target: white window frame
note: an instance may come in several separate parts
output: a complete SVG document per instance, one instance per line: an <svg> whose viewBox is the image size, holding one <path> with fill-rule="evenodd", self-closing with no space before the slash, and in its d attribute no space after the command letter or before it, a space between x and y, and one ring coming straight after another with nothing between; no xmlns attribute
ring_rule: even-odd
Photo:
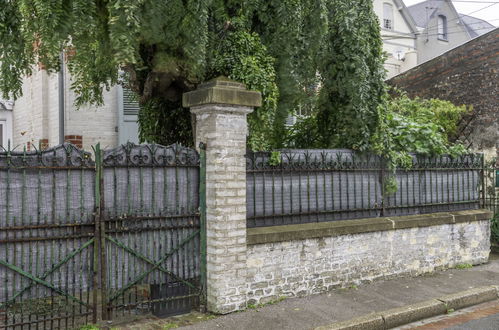
<svg viewBox="0 0 499 330"><path fill-rule="evenodd" d="M0 146L4 148L5 149L7 149L7 142L8 138L7 133L7 121L5 120L1 120L0 118L1 133L0 142Z"/></svg>
<svg viewBox="0 0 499 330"><path fill-rule="evenodd" d="M445 15L438 15L437 20L437 35L439 40L448 41L448 40L447 19Z"/></svg>
<svg viewBox="0 0 499 330"><path fill-rule="evenodd" d="M383 28L388 30L392 30L394 29L393 6L391 3L384 2L383 5Z"/></svg>

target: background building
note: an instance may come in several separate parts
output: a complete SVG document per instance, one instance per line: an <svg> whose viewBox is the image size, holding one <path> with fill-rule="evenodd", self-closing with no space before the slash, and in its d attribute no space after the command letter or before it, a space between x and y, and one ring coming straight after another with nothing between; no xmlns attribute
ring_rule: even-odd
<svg viewBox="0 0 499 330"><path fill-rule="evenodd" d="M418 61L416 43L418 30L407 8L401 0L374 0L374 10L379 19L381 27L381 33L383 41L383 48L386 53L387 57L385 64L387 71L387 76L391 77L407 70L417 65Z"/></svg>
<svg viewBox="0 0 499 330"><path fill-rule="evenodd" d="M418 64L422 63L429 60L478 36L493 30L494 26L484 21L477 18L461 14L457 12L451 0L429 0L407 7L415 22L419 32L416 47L418 51Z"/></svg>
<svg viewBox="0 0 499 330"><path fill-rule="evenodd" d="M13 127L12 120L12 112L13 102L8 100L4 100L0 99L0 147L7 149L10 141L12 145L12 131Z"/></svg>
<svg viewBox="0 0 499 330"><path fill-rule="evenodd" d="M103 91L104 105L99 107L95 106L85 106L79 109L74 106L76 95L70 88L71 80L66 70L61 80L59 74L51 74L41 69L35 69L32 75L24 79L23 88L23 96L16 100L13 113L13 145L26 145L29 150L39 146L43 148L51 147L66 141L71 142L87 150L91 150L91 146L100 142L103 148L110 148L129 141L138 143L138 126L137 121L138 105L120 85L115 86L108 91Z"/></svg>

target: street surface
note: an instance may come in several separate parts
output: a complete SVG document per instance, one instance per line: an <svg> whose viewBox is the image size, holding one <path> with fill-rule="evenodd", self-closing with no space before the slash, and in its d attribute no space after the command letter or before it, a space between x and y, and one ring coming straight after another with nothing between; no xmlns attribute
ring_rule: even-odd
<svg viewBox="0 0 499 330"><path fill-rule="evenodd" d="M467 330L471 329L482 330L499 330L499 301L496 300L451 313L443 316L439 316L396 328L400 330L406 330L410 329L417 330L438 330L442 329L453 330Z"/></svg>

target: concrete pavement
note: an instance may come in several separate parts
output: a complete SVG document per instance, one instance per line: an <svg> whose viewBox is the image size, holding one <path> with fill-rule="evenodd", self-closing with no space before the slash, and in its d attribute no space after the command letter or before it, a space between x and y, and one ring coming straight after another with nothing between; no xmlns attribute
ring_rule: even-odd
<svg viewBox="0 0 499 330"><path fill-rule="evenodd" d="M213 318L194 314L190 319L189 316L177 317L161 320L150 320L146 323L142 321L128 324L122 329L158 329L186 325L185 329L289 329L310 329L352 319L368 314L387 310L427 301L451 294L484 286L499 285L499 254L491 255L489 263L465 269L451 269L417 277L409 277L378 281L348 288L334 290L328 293L300 298L289 298L271 305L261 306L242 312L219 316Z"/></svg>

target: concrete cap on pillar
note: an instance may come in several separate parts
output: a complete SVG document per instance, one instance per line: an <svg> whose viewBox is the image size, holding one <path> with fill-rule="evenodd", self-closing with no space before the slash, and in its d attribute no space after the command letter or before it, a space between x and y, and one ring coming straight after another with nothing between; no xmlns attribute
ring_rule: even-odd
<svg viewBox="0 0 499 330"><path fill-rule="evenodd" d="M220 104L240 106L257 107L261 106L262 102L261 92L247 90L244 84L231 80L222 76L200 84L196 90L189 92L183 94L183 107L189 108L202 105L211 104Z"/></svg>

